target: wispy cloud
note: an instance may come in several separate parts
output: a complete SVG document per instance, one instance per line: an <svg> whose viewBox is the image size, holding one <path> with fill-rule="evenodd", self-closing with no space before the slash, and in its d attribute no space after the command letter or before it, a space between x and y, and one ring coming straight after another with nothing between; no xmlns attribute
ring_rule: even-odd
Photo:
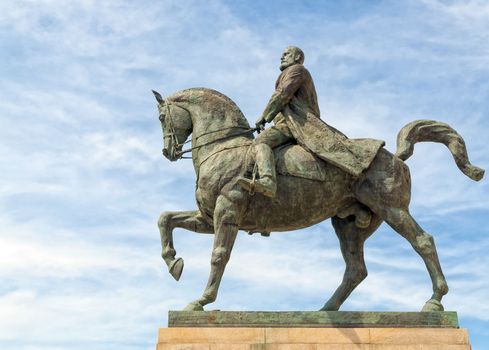
<svg viewBox="0 0 489 350"><path fill-rule="evenodd" d="M195 174L190 162L165 163L161 155L162 137L151 88L168 95L185 87L210 86L232 97L252 123L260 114L273 90L282 48L292 43L306 51L306 65L315 78L323 119L352 137L372 137L387 140L387 148L394 152L396 132L406 123L419 118L438 119L449 123L464 137L473 163L488 169L487 112L489 71L488 8L484 2L392 1L365 4L281 3L271 2L249 5L244 3L183 1L145 2L2 1L0 5L1 84L0 89L0 279L0 342L2 349L118 349L153 348L157 326L165 326L167 309L178 309L199 296L207 280L213 236L175 230L175 244L187 267L178 285L167 273L160 252L156 221L161 210L195 210L194 190ZM487 326L488 277L486 251L489 245L485 220L489 206L487 181L475 184L460 173L445 146L420 144L408 162L413 177L412 214L435 238L451 290L445 299L445 306L474 321L475 345L487 343L487 335L478 330ZM327 222L295 233L274 234L269 238L239 236L217 301L209 309L270 310L319 309L341 281L344 266L332 226ZM366 244L366 259L370 274L343 306L348 310L418 310L431 294L431 284L423 263L406 241L384 224ZM274 14L272 23L265 14Z"/></svg>

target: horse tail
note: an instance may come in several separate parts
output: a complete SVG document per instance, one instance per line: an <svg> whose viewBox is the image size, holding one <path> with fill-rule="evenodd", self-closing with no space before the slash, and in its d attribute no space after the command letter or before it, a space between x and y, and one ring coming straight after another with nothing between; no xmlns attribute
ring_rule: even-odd
<svg viewBox="0 0 489 350"><path fill-rule="evenodd" d="M465 143L462 137L451 127L447 124L441 122L430 120L418 120L410 123L403 127L399 132L397 138L397 147L396 156L404 161L408 159L413 153L414 145L419 142L434 142L443 143L451 152L457 166L463 173L474 181L478 181L482 179L484 175L485 170L471 164L469 160Z"/></svg>

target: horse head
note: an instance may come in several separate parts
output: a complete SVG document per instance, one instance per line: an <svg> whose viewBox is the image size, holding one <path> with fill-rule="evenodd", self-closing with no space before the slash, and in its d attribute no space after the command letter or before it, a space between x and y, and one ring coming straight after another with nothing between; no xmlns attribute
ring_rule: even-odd
<svg viewBox="0 0 489 350"><path fill-rule="evenodd" d="M159 93L152 90L158 102L159 117L161 122L164 139L163 155L171 161L175 161L182 158L183 154L195 149L205 153L204 149L208 146L228 141L233 137L240 136L248 138L253 138L248 122L236 104L226 96L215 90L204 88L190 88L175 93L164 100ZM195 142L189 150L182 151L182 147L191 133Z"/></svg>
<svg viewBox="0 0 489 350"><path fill-rule="evenodd" d="M175 103L168 100L166 102L157 91L153 91L158 103L159 119L160 120L163 133L163 141L164 145L162 152L165 157L171 161L176 161L182 157L182 149L183 145L187 140L192 131L192 121L189 111Z"/></svg>

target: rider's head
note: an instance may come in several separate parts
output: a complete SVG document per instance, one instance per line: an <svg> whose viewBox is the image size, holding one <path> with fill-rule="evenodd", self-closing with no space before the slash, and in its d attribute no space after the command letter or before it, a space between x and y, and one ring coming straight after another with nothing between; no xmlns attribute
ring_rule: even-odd
<svg viewBox="0 0 489 350"><path fill-rule="evenodd" d="M304 55L303 51L299 48L294 46L288 46L284 51L281 58L280 70L283 70L292 65L297 64L303 64L304 60Z"/></svg>

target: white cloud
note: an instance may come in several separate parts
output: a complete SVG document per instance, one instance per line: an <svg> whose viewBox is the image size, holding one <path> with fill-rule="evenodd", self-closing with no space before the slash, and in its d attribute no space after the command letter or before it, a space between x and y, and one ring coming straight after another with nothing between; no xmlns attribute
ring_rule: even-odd
<svg viewBox="0 0 489 350"><path fill-rule="evenodd" d="M0 227L0 276L4 282L0 288L0 342L5 349L51 349L71 347L98 349L153 347L157 326L165 326L167 309L179 309L201 294L207 279L213 237L175 230L175 245L187 264L180 283L172 281L161 258L156 220L160 211L196 208L193 193L195 175L190 162L167 163L161 155L161 132L151 88L168 95L187 87L204 86L219 90L234 99L251 121L261 113L273 89L281 49L292 42L306 49L306 65L314 75L324 120L353 137L373 137L387 140L388 149L394 153L396 133L408 121L424 117L446 121L465 137L473 164L488 168L486 107L488 70L487 11L484 2L448 3L432 1L384 4L355 18L331 19L321 12L300 15L292 32L288 16L272 24L252 23L229 3L188 1L148 3L35 1L21 2L4 1L0 5L0 35L5 61L0 92ZM451 290L444 305L483 322L487 322L486 238L465 230L485 232L484 219L489 204L487 180L475 184L461 174L443 145L417 145L414 156L408 161L413 179L412 213L439 241L439 253ZM303 231L264 238L240 235L224 278L220 296L210 309L319 309L341 281L344 266L334 231L328 223ZM344 309L419 310L431 293L431 284L423 263L408 244L385 225L366 243L366 259L370 274L345 304ZM31 330L26 340L25 329Z"/></svg>

